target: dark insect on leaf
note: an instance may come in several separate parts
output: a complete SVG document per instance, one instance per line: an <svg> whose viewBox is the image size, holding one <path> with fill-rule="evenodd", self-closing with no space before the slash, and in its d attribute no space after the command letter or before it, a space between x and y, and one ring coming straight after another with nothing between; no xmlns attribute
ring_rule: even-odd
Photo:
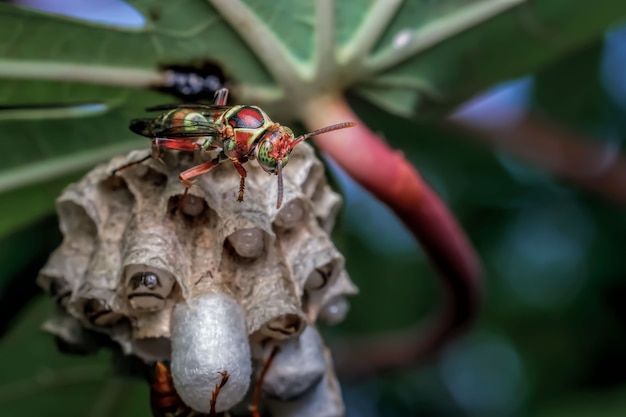
<svg viewBox="0 0 626 417"><path fill-rule="evenodd" d="M164 85L155 86L158 91L171 95L187 102L211 101L216 91L224 87L226 80L223 70L217 63L207 61L197 65L174 65L161 67L166 77Z"/></svg>

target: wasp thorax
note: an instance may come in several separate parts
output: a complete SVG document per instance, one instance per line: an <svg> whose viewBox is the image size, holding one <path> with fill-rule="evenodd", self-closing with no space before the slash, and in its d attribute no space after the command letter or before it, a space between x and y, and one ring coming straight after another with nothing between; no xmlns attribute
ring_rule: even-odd
<svg viewBox="0 0 626 417"><path fill-rule="evenodd" d="M264 247L264 232L257 228L246 228L244 229L240 229L228 236L228 240L238 254L243 257L257 257L262 254Z"/></svg>
<svg viewBox="0 0 626 417"><path fill-rule="evenodd" d="M290 148L291 131L270 124L271 135L265 137L260 149L267 166L246 163L245 201L239 203L234 196L241 177L235 168L224 163L193 179L193 186L181 201L184 190L178 175L201 161L211 162L214 155L202 152L175 152L164 146L161 161L149 159L134 168L123 169L115 175L125 184L119 193L107 186L114 169L149 155L149 149L113 159L109 164L95 168L81 181L68 187L57 201L64 239L40 274L38 283L60 302L58 310L69 320L57 321L53 333L67 345L78 345L75 326L98 334L97 343L118 344L125 353L135 355L144 361L171 360L172 382L185 404L204 414L210 414L212 388L222 380L221 373L228 372L230 377L217 398L217 412L249 406L251 374L258 375L274 345L279 344L285 355L279 353L270 369L275 377L262 390L278 395L273 399L263 396L261 408L276 416L342 415L340 390L322 340L311 337L319 316L332 323L342 319L346 309L342 307L343 297L356 291L344 270L343 258L331 242L326 225L333 224L340 197L328 187L321 163L306 143ZM237 113L238 129L266 120L254 108L244 107ZM166 123L180 123L178 132L187 132L186 119L169 117ZM310 351L316 353L315 368L308 368ZM277 208L277 196L284 192L284 206ZM173 145L195 145L196 141L174 141ZM275 168L284 165L289 155L290 167L281 171ZM286 409L272 408L278 401ZM300 361L307 362L300 368L293 366ZM267 176L266 171L283 175Z"/></svg>

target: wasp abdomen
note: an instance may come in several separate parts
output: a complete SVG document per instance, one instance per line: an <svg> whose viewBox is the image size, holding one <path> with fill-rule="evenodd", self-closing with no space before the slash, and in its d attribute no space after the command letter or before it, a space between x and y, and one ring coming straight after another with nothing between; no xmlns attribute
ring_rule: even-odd
<svg viewBox="0 0 626 417"><path fill-rule="evenodd" d="M182 108L180 109L175 109L168 113L164 117L164 124L169 127L180 127L190 132L198 129L198 124L208 124L209 122L203 114L193 109L188 109Z"/></svg>

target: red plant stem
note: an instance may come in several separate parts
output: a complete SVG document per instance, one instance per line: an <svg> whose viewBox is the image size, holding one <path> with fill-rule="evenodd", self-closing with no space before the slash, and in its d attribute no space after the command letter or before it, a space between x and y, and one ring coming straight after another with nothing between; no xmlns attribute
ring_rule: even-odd
<svg viewBox="0 0 626 417"><path fill-rule="evenodd" d="M440 275L445 285L445 297L443 311L426 337L414 337L409 343L397 344L398 340L381 340L382 345L350 347L351 353L344 358L338 357L337 363L339 372L343 369L351 375L394 368L423 360L438 350L452 337L467 326L475 317L478 310L482 285L480 264L473 249L453 216L431 188L425 182L414 167L406 160L401 152L393 150L355 115L341 96L322 96L305 107L302 118L309 129L341 122L356 122L357 126L349 129L330 132L316 138L316 144L343 168L353 179L392 209L419 241Z"/></svg>

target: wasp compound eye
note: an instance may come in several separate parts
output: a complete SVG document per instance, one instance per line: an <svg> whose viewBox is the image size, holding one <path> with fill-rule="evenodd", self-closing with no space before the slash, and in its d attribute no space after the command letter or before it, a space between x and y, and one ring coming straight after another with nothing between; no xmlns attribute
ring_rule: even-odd
<svg viewBox="0 0 626 417"><path fill-rule="evenodd" d="M175 281L172 275L166 271L143 265L130 265L126 267L125 275L127 276L126 282L126 295L131 308L137 311L150 312L161 310L165 305L165 301L171 292Z"/></svg>
<svg viewBox="0 0 626 417"><path fill-rule="evenodd" d="M277 162L275 158L270 155L271 150L272 151L273 147L271 143L266 140L259 145L259 149L257 158L261 166L264 170L268 172L273 173L276 168Z"/></svg>

